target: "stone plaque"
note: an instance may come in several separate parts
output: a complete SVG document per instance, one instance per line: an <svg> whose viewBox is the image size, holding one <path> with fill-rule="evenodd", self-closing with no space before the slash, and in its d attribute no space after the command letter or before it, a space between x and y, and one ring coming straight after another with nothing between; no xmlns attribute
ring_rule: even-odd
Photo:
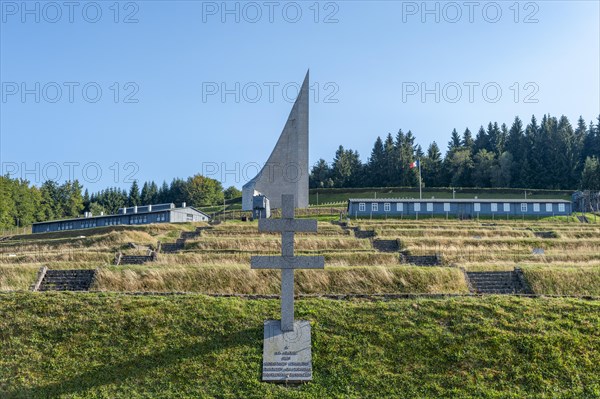
<svg viewBox="0 0 600 399"><path fill-rule="evenodd" d="M278 320L266 320L264 324L263 365L262 380L266 382L295 383L300 383L312 380L311 332L310 321L300 320L293 321L293 331L285 332L281 331L281 322Z"/></svg>

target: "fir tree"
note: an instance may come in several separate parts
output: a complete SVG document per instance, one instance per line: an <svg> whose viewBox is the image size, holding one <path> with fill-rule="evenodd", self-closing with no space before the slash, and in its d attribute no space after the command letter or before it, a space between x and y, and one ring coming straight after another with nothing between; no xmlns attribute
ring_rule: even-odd
<svg viewBox="0 0 600 399"><path fill-rule="evenodd" d="M442 158L440 150L436 142L434 140L428 148L427 153L422 159L422 177L424 185L430 187L438 187L444 185L443 179Z"/></svg>
<svg viewBox="0 0 600 399"><path fill-rule="evenodd" d="M461 140L459 135L455 128L453 130L451 134L451 138L448 144L448 152L452 152L459 149L461 146Z"/></svg>
<svg viewBox="0 0 600 399"><path fill-rule="evenodd" d="M526 155L526 150L524 136L523 125L521 119L517 116L516 116L508 133L505 146L506 150L512 157L510 176L510 187L518 187L521 183L521 173L523 166L524 159Z"/></svg>
<svg viewBox="0 0 600 399"><path fill-rule="evenodd" d="M600 164L597 157L588 157L584 163L584 167L582 173L580 186L582 190L600 190Z"/></svg>
<svg viewBox="0 0 600 399"><path fill-rule="evenodd" d="M474 142L474 147L472 152L476 154L476 152L477 154L480 150L485 149L489 151L490 144L489 143L489 139L488 135L483 127L484 126L480 126L480 129L479 129ZM490 125L491 127L491 122Z"/></svg>
<svg viewBox="0 0 600 399"><path fill-rule="evenodd" d="M375 187L380 187L384 185L385 176L383 170L385 166L385 151L384 147L383 142L380 137L377 137L368 162L369 180L369 185Z"/></svg>
<svg viewBox="0 0 600 399"><path fill-rule="evenodd" d="M319 161L312 167L309 178L309 188L325 188L333 186L333 181L331 177L332 173L331 169L328 164L324 159L319 159Z"/></svg>
<svg viewBox="0 0 600 399"><path fill-rule="evenodd" d="M132 184L129 192L128 201L129 206L136 206L141 205L141 202L139 189L138 185L137 180L134 180Z"/></svg>
<svg viewBox="0 0 600 399"><path fill-rule="evenodd" d="M472 134L468 127L467 127L464 132L462 138L462 143L461 141L462 146L472 152L475 144L473 139Z"/></svg>

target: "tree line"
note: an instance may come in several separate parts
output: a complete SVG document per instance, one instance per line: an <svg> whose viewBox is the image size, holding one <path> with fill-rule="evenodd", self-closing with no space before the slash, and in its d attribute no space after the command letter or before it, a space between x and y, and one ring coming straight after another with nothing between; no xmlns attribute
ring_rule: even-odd
<svg viewBox="0 0 600 399"><path fill-rule="evenodd" d="M518 116L510 126L489 122L486 129L482 125L474 136L468 128L461 134L453 129L444 157L436 141L432 142L424 153L412 132L399 130L395 136L377 137L369 158L363 164L357 151L345 148L340 145L331 164L321 158L313 167L310 174L310 188L341 187L375 187L418 186L418 169L409 167L413 161L420 160L424 187L504 187L546 189L579 189L600 190L600 115L595 124L580 117L575 128L564 115L559 118L544 115L539 122L533 115L526 127ZM141 188L135 180L128 191L114 186L91 194L76 180L59 183L49 180L38 187L25 180L0 175L0 229L27 226L34 222L79 217L85 212L113 214L121 207L162 203L174 203L179 206L184 202L193 207L219 205L225 200L241 197L241 192L233 186L224 190L220 182L200 175L195 175L186 179L176 178L159 186L153 181L145 182Z"/></svg>
<svg viewBox="0 0 600 399"><path fill-rule="evenodd" d="M460 135L455 128L451 133L445 156L441 152L437 142L432 142L424 152L411 131L405 133L400 129L395 136L388 134L384 139L377 137L369 158L363 164L357 151L339 146L331 164L321 158L311 169L309 184L311 188L330 188L418 186L418 168L411 168L410 164L418 159L421 163L422 185L430 187L488 187L547 189L579 189L600 190L600 117L594 122L587 123L581 116L574 128L566 116L556 117L545 115L538 121L534 115L526 126L517 115L509 128L505 123L489 122L486 129L482 125L474 135L468 127Z"/></svg>
<svg viewBox="0 0 600 399"><path fill-rule="evenodd" d="M60 185L54 181L48 180L38 187L23 179L14 179L7 176L0 176L0 229L28 226L35 222L79 217L85 212L90 212L94 215L117 213L118 208L130 206L164 203L174 203L180 206L183 202L191 206L206 206L223 204L223 200L241 197L241 192L232 186L224 190L219 181L198 174L187 179L175 178L169 184L164 181L160 187L153 181L145 182L140 190L138 182L134 181L128 191L115 187L109 188L90 194L77 180L64 182Z"/></svg>

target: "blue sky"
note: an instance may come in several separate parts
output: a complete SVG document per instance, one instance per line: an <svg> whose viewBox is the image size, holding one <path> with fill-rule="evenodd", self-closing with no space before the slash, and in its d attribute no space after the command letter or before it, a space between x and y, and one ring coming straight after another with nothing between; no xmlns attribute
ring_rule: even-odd
<svg viewBox="0 0 600 399"><path fill-rule="evenodd" d="M331 160L339 144L357 150L365 161L377 135L411 130L425 149L435 139L443 150L454 127L461 133L467 126L474 132L489 120L510 123L516 114L528 122L532 114L567 115L574 125L580 114L589 122L600 114L600 10L598 1L482 2L395 2L391 1L295 2L207 2L197 1L73 2L71 8L62 2L0 1L0 79L2 86L0 105L0 154L2 171L40 183L47 178L77 178L93 191L109 186L129 187L131 179L163 181L204 172L228 185L241 186L267 158L287 118L297 88L309 67L311 72L310 161Z"/></svg>

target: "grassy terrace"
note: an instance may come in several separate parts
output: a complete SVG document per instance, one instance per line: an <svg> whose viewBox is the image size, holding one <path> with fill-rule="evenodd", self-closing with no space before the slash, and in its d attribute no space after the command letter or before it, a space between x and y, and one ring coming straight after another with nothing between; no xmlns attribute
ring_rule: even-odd
<svg viewBox="0 0 600 399"><path fill-rule="evenodd" d="M159 255L158 261L141 265L111 266L115 253L141 254L159 242L174 242L182 231L193 231L202 224L160 225L109 228L38 235L24 235L0 242L0 297L0 398L206 398L385 398L600 398L600 300L566 298L497 296L394 299L387 300L299 298L295 317L312 321L314 382L295 387L260 383L263 320L278 317L279 300L212 297L201 294L279 294L280 272L249 269L250 255L279 252L279 236L258 233L256 222L228 222L213 226L194 239L187 240L183 252ZM321 217L318 234L297 234L296 239L299 254L320 254L326 257L326 270L297 270L296 291L302 294L392 294L396 293L467 294L469 289L462 270L509 270L520 266L536 294L600 296L600 225L555 219L543 221L375 220L352 220L348 229ZM99 270L91 293L26 293L42 264L55 269L89 268ZM377 252L372 240L355 236L353 229L374 231L374 240L395 240L408 255L441 254L444 264L438 267L420 267L401 264L399 252ZM199 294L138 296L120 293L125 291L168 292L194 292ZM533 254L533 248L545 249L543 254Z"/></svg>
<svg viewBox="0 0 600 399"><path fill-rule="evenodd" d="M440 219L408 220L351 220L349 230L327 221L319 221L319 234L297 234L296 241L298 254L320 254L326 257L326 271L298 271L297 292L310 294L379 293L467 293L467 284L459 267L474 271L491 270L511 270L516 266L521 267L537 294L600 295L600 224L586 224L557 219L541 221L504 220L496 221L465 221ZM258 234L256 222L227 221L204 231L199 238L187 240L184 251L174 254L160 254L158 261L140 266L111 266L116 252L143 254L146 246L156 246L158 241L174 242L182 231L192 231L201 224L158 225L108 228L47 234L18 236L0 243L0 290L26 290L34 282L37 271L43 265L53 268L91 268L100 270L94 289L104 291L186 291L212 294L217 293L276 294L279 289L279 275L276 271L250 270L249 263L251 255L278 253L281 239L275 234ZM444 267L426 268L401 264L400 253L377 252L370 239L356 238L352 228L374 231L375 239L398 241L402 251L412 255L441 254ZM129 243L142 246L134 250ZM543 249L543 253L534 253L533 249Z"/></svg>
<svg viewBox="0 0 600 399"><path fill-rule="evenodd" d="M179 398L375 398L392 397L427 398L600 398L600 302L570 299L498 297L469 297L380 301L305 299L297 301L296 318L312 321L314 381L297 387L260 383L263 320L278 317L279 308L277 300L247 300L236 298L212 298L200 295L170 296L135 296L97 293L75 294L3 293L0 297L0 396L4 398Z"/></svg>

